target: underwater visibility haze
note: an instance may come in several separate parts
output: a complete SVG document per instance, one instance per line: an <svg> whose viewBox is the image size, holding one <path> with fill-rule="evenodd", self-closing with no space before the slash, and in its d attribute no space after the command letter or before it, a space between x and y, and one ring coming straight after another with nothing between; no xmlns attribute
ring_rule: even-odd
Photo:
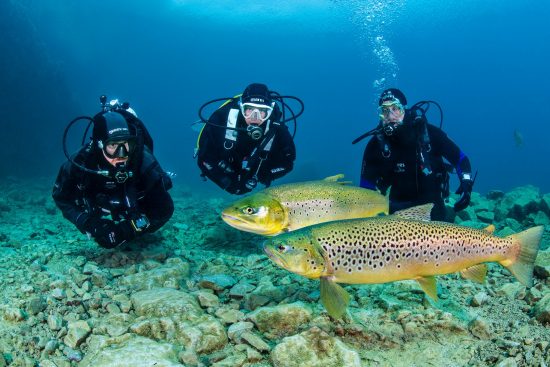
<svg viewBox="0 0 550 367"><path fill-rule="evenodd" d="M251 82L263 82L275 91L300 97L307 109L298 122L296 139L297 153L296 169L283 180L318 179L341 172L357 183L365 140L353 147L350 141L377 125L376 101L380 92L387 87L398 87L406 93L410 104L425 99L438 101L444 109L444 130L467 153L479 175L474 189L483 193L493 189L504 190L527 184L535 185L546 193L550 187L547 170L549 117L542 109L550 95L546 86L550 83L546 62L550 51L547 42L550 30L542 24L550 13L550 5L538 2L496 1L444 4L434 1L284 1L280 2L224 1L205 4L199 1L121 2L87 2L11 0L2 4L5 19L2 46L5 66L1 71L4 84L1 115L4 127L2 173L29 176L51 174L62 160L60 141L65 124L77 115L92 115L99 111L98 97L102 94L130 102L156 139L157 155L165 168L185 176L187 184L204 189L192 156L197 134L190 126L201 104L209 100L239 94ZM439 125L439 115L434 107L430 122ZM524 143L519 147L514 139L520 132ZM11 146L25 146L15 153Z"/></svg>
<svg viewBox="0 0 550 367"><path fill-rule="evenodd" d="M282 1L190 0L131 1L5 0L0 3L0 243L0 366L130 366L135 359L146 365L179 366L408 366L412 365L543 366L550 364L550 116L549 112L550 1L321 0ZM429 99L442 105L442 129L466 153L477 176L470 206L456 214L455 225L405 224L434 234L431 247L399 237L403 248L380 249L380 266L394 263L394 254L421 254L426 259L455 251L439 244L461 242L449 227L473 241L456 245L471 257L443 270L415 263L410 268L431 270L420 279L417 272L365 279L342 265L340 277L320 284L316 276L297 276L305 266L318 264L290 246L295 243L316 254L323 251L310 247L309 233L334 230L339 241L358 236L343 247L324 244L337 261L363 261L364 232L385 246L384 232L395 219L358 220L365 230L328 223L311 232L311 223L387 212L387 198L352 186L340 187L319 180L337 178L358 185L366 139L352 145L354 139L377 126L379 93L394 86L404 92L410 104ZM79 116L93 116L100 111L100 95L130 103L154 139L155 155L164 170L173 172L174 216L158 231L112 250L102 249L65 219L50 196L59 167L66 161L61 140L69 122ZM306 107L296 124L294 169L264 192L261 185L248 197L230 195L202 177L193 155L200 129L198 108L209 100L236 96L250 83L263 83L277 93L299 97ZM87 123L78 121L67 133L67 151L79 150ZM477 255L479 238L490 244L493 257ZM274 213L270 222L255 220L256 207ZM432 104L427 119L439 127L441 114ZM340 197L339 208L317 196ZM523 241L529 243L529 262L521 254ZM453 194L460 184L453 174L449 188ZM275 255L281 247L300 257ZM478 261L498 261L503 265L478 266ZM467 279L452 274L430 277L459 269ZM219 105L211 104L203 113L208 117ZM360 206L369 196L373 210ZM528 241L515 240L533 232ZM520 275L518 283L508 269ZM295 112L300 105L289 99ZM383 230L371 229L377 222Z"/></svg>

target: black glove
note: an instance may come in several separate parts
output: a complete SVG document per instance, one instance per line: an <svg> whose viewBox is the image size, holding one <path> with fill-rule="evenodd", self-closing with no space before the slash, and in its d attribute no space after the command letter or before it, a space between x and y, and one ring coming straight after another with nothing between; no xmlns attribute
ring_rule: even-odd
<svg viewBox="0 0 550 367"><path fill-rule="evenodd" d="M253 181L251 186L247 184L249 180L244 176L240 173L231 183L230 185L226 187L226 191L232 194L240 195L245 194L251 191L255 186ZM255 183L257 184L257 180ZM253 185L254 187L251 187Z"/></svg>
<svg viewBox="0 0 550 367"><path fill-rule="evenodd" d="M250 190L252 190L257 186L258 182L258 180L254 177L250 177L252 178L247 179L245 183L245 187Z"/></svg>
<svg viewBox="0 0 550 367"><path fill-rule="evenodd" d="M469 204L471 199L471 195L473 187L473 180L470 179L468 174L468 178L463 176L460 181L460 185L455 193L462 195L459 199L454 205L454 211L460 211L466 208Z"/></svg>
<svg viewBox="0 0 550 367"><path fill-rule="evenodd" d="M130 221L122 221L117 224L109 220L102 219L101 225L91 233L95 240L101 247L108 248L114 248L127 241L133 239L136 235Z"/></svg>
<svg viewBox="0 0 550 367"><path fill-rule="evenodd" d="M100 217L87 214L83 214L77 221L77 228L83 233L88 233L94 237L97 230L112 222L111 220L104 219Z"/></svg>
<svg viewBox="0 0 550 367"><path fill-rule="evenodd" d="M234 173L234 171L231 167L225 160L222 160L218 162L218 167L226 174L230 174Z"/></svg>

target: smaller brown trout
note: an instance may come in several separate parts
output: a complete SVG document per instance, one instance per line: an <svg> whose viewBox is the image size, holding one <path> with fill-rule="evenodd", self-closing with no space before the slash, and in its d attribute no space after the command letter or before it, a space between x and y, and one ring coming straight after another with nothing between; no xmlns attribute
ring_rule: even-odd
<svg viewBox="0 0 550 367"><path fill-rule="evenodd" d="M344 314L349 300L349 294L336 283L359 284L383 283L409 279L416 279L425 293L437 301L437 288L434 276L460 271L464 278L483 282L487 272L486 262L497 262L506 268L524 285L531 286L533 269L544 227L538 226L503 238L492 235L494 227L490 226L483 230L442 222L429 221L432 203L398 212L391 216L346 220L321 224L277 236L264 242L264 252L280 267L311 279L320 279L321 301L332 317L339 318Z"/></svg>
<svg viewBox="0 0 550 367"><path fill-rule="evenodd" d="M388 214L389 207L388 198L375 191L349 185L345 182L338 181L344 175L336 175L321 180L286 184L268 188L239 200L224 209L221 216L226 223L237 229L262 235L269 236L292 231L315 224L345 219L359 218L375 216L379 214Z"/></svg>

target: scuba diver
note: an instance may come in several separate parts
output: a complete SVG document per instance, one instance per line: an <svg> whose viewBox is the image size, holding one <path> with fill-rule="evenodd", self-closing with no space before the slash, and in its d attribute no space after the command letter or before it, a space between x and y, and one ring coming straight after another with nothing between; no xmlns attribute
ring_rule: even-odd
<svg viewBox="0 0 550 367"><path fill-rule="evenodd" d="M106 103L106 96L101 96L102 111L92 117L78 117L71 121L65 130L63 141L63 148L68 160L61 167L53 189L53 199L62 212L63 216L71 222L83 233L87 233L103 248L113 248L143 234L154 232L163 226L172 216L174 209L173 200L167 191L173 186L170 177L161 167L152 153L153 141L143 123L127 103L121 104L116 100ZM82 139L82 146L76 154L69 156L66 146L66 139L68 131L73 124L80 120L88 120L89 124ZM91 141L85 145L85 139L91 124L93 124Z"/></svg>
<svg viewBox="0 0 550 367"><path fill-rule="evenodd" d="M267 187L275 180L289 173L293 168L293 163L296 157L294 141L285 123L294 119L294 127L296 127L296 118L302 114L304 106L300 99L292 96L282 96L268 89L264 84L254 83L247 86L242 95L231 98L220 98L205 103L199 110L199 117L205 124L198 138L195 156L203 178L207 177L221 188L232 194L242 195L253 190L259 182ZM201 113L205 106L218 101L226 101L206 120ZM286 97L300 102L301 111L296 115L284 101ZM291 117L285 118L286 110L290 111Z"/></svg>
<svg viewBox="0 0 550 367"><path fill-rule="evenodd" d="M390 186L390 213L403 209L427 203L434 203L431 215L432 220L450 220L443 200L449 196L449 171L455 169L461 184L456 193L462 195L454 205L454 211L464 210L469 204L475 178L471 174L471 167L469 159L455 143L439 128L428 123L424 106L434 103L439 107L441 114L441 123L443 118L441 109L437 103L432 101L421 101L414 105L410 109L406 108L407 102L405 95L399 89L391 88L384 91L380 96L378 109L380 121L378 126L355 140L353 144L368 136L372 136L365 149L362 162L360 186L374 190L379 189L384 195Z"/></svg>

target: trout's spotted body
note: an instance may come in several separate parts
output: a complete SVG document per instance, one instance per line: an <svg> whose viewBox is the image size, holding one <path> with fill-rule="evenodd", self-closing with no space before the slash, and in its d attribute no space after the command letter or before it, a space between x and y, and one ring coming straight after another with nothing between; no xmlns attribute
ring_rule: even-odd
<svg viewBox="0 0 550 367"><path fill-rule="evenodd" d="M278 266L311 279L320 279L321 301L331 316L339 319L344 313L350 298L346 291L336 283L360 284L389 282L407 279L416 279L421 287L432 299L437 300L437 288L434 276L460 271L465 278L483 282L487 271L485 262L497 262L506 267L524 285L531 286L533 269L544 227L539 226L502 238L493 235L490 228L480 230L448 223L427 221L432 205L425 205L408 209L391 216L337 221L321 224L277 236L264 243L264 251Z"/></svg>
<svg viewBox="0 0 550 367"><path fill-rule="evenodd" d="M482 262L501 261L511 256L514 247L511 238L499 238L485 231L439 222L426 223L417 221L384 219L367 221L348 221L348 226L344 229L337 223L326 225L322 227L312 228L312 236L321 248L325 262L325 276L333 276L335 281L352 284L361 283L381 283L404 279L455 272Z"/></svg>
<svg viewBox="0 0 550 367"><path fill-rule="evenodd" d="M315 181L299 184L292 184L266 189L265 193L279 200L288 213L288 223L285 231L293 231L300 228L329 221L374 216L381 213L387 213L387 199L375 191L323 181Z"/></svg>
<svg viewBox="0 0 550 367"><path fill-rule="evenodd" d="M337 180L343 176L339 175L322 180L287 184L265 189L250 196L245 197L237 201L222 211L222 219L230 225L241 230L268 236L275 235L284 232L290 232L311 225L332 221L347 219L369 217L388 213L388 198L375 191L348 185Z"/></svg>

